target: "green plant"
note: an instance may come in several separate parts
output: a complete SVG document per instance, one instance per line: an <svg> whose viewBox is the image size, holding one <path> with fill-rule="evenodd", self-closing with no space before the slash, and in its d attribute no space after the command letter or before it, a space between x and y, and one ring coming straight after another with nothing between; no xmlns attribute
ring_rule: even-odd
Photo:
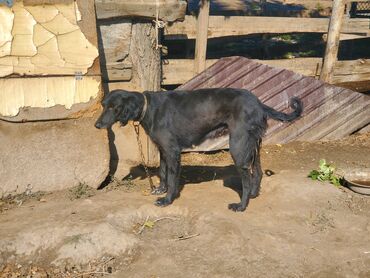
<svg viewBox="0 0 370 278"><path fill-rule="evenodd" d="M336 169L334 165L327 163L325 159L321 159L319 162L319 170L313 170L309 173L308 177L312 179L313 180L324 181L328 181L332 184L336 186L337 186L341 185L342 177L336 174L335 173L335 169Z"/></svg>
<svg viewBox="0 0 370 278"><path fill-rule="evenodd" d="M324 7L320 4L322 3L317 3L315 9L316 7L316 10L320 12L324 10Z"/></svg>
<svg viewBox="0 0 370 278"><path fill-rule="evenodd" d="M289 34L279 34L281 35L277 35L276 38L278 38L284 41L288 41L289 42L293 40L293 38L294 40L293 35Z"/></svg>

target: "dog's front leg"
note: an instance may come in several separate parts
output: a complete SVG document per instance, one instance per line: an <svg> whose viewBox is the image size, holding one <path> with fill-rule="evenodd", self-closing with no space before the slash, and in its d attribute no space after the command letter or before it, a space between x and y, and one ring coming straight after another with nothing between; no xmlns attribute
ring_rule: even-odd
<svg viewBox="0 0 370 278"><path fill-rule="evenodd" d="M160 154L160 167L159 169L160 183L159 187L155 188L151 193L154 195L160 195L166 193L168 189L167 182L167 164L165 158L164 160L164 156L161 151Z"/></svg>
<svg viewBox="0 0 370 278"><path fill-rule="evenodd" d="M166 206L172 203L179 195L179 186L180 168L181 158L180 151L174 151L176 152L168 153L163 153L165 161L166 161L167 169L167 184L168 188L167 193L165 197L159 198L156 200L155 204L159 206Z"/></svg>

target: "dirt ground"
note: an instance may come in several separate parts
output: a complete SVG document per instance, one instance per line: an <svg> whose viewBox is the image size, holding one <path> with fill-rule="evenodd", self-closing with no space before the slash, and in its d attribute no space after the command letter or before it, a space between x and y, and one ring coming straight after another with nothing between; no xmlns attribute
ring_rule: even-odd
<svg viewBox="0 0 370 278"><path fill-rule="evenodd" d="M370 277L370 197L356 194L343 187L338 188L326 182L313 181L306 177L309 171L318 167L318 161L323 158L336 164L338 174L370 168L370 133L334 142L294 143L283 145L267 145L262 148L262 167L275 173L271 176L263 176L261 195L252 200L244 213L236 213L227 209L227 204L238 201L238 188L240 182L234 169L228 151L211 154L183 154L182 183L186 183L180 197L171 206L164 208L155 207L153 203L156 197L145 195L148 183L141 171L124 181L115 181L103 190L94 190L83 184L72 190L49 193L26 192L22 195L1 199L0 207L0 277L226 277Z"/></svg>

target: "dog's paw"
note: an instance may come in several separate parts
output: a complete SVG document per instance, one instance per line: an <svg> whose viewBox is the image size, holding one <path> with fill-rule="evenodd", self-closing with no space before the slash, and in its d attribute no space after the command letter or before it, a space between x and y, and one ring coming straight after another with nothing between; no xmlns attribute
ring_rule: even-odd
<svg viewBox="0 0 370 278"><path fill-rule="evenodd" d="M231 211L232 210L236 212L238 211L240 212L245 210L247 208L245 207L240 203L232 203L228 205L228 207Z"/></svg>
<svg viewBox="0 0 370 278"><path fill-rule="evenodd" d="M250 198L253 199L257 198L259 195L259 193L255 193L257 194L250 194Z"/></svg>
<svg viewBox="0 0 370 278"><path fill-rule="evenodd" d="M154 204L158 206L163 207L170 205L171 203L167 198L163 197L162 198L158 198L155 202Z"/></svg>
<svg viewBox="0 0 370 278"><path fill-rule="evenodd" d="M251 192L250 197L252 199L253 199L259 196L259 190L256 192Z"/></svg>
<svg viewBox="0 0 370 278"><path fill-rule="evenodd" d="M159 187L152 190L151 194L154 195L161 195L167 192L167 188L159 186Z"/></svg>

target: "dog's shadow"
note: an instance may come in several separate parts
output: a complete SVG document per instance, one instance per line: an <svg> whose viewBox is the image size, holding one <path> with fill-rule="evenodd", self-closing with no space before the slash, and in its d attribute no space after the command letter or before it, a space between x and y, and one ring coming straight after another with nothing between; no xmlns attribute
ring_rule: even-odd
<svg viewBox="0 0 370 278"><path fill-rule="evenodd" d="M223 180L223 185L233 190L238 193L241 198L242 191L242 183L238 173L234 165L224 166L193 166L185 165L181 167L180 182L180 192L186 184L197 184L217 180ZM130 169L130 173L123 179L145 179L147 178L146 174L142 165L138 165ZM159 168L149 168L149 171L152 176L158 176Z"/></svg>

